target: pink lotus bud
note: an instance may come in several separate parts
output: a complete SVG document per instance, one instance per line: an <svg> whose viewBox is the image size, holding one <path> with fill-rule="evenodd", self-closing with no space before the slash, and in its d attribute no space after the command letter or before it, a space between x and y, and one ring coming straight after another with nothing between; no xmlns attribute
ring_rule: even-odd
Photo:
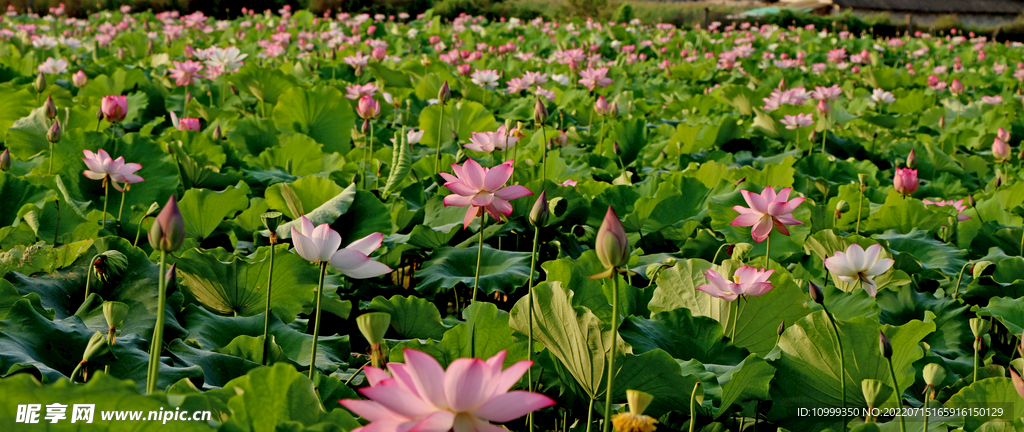
<svg viewBox="0 0 1024 432"><path fill-rule="evenodd" d="M9 171L11 164L11 159L9 149L5 149L0 155L0 171Z"/></svg>
<svg viewBox="0 0 1024 432"><path fill-rule="evenodd" d="M820 116L827 116L830 111L830 107L827 99L820 99L817 105L817 111Z"/></svg>
<svg viewBox="0 0 1024 432"><path fill-rule="evenodd" d="M917 164L917 158L915 153L913 149L912 149L909 154L907 158L906 163L907 167L912 169L916 168Z"/></svg>
<svg viewBox="0 0 1024 432"><path fill-rule="evenodd" d="M933 74L928 77L927 81L927 85L930 87L935 87L940 82L939 78L935 75Z"/></svg>
<svg viewBox="0 0 1024 432"><path fill-rule="evenodd" d="M72 84L78 88L82 88L88 83L88 78L84 71L80 70L72 75Z"/></svg>
<svg viewBox="0 0 1024 432"><path fill-rule="evenodd" d="M57 108L52 98L52 96L48 95L46 100L44 104L44 112L47 119L53 120L57 114Z"/></svg>
<svg viewBox="0 0 1024 432"><path fill-rule="evenodd" d="M598 96L594 106L595 113L601 116L607 114L609 106L604 96Z"/></svg>
<svg viewBox="0 0 1024 432"><path fill-rule="evenodd" d="M964 91L964 87L962 83L958 78L954 78L951 83L950 88L951 92L957 95L958 95Z"/></svg>
<svg viewBox="0 0 1024 432"><path fill-rule="evenodd" d="M860 71L860 67L858 66L855 66L851 67L851 72L854 73L859 73Z"/></svg>
<svg viewBox="0 0 1024 432"><path fill-rule="evenodd" d="M171 196L167 203L158 215L148 234L149 242L155 250L170 252L177 250L181 245L185 237L185 229L183 219L178 207L174 196Z"/></svg>
<svg viewBox="0 0 1024 432"><path fill-rule="evenodd" d="M998 161L1004 161L1010 158L1011 154L1009 145L1002 138L996 137L993 143L992 148L992 153L994 158Z"/></svg>
<svg viewBox="0 0 1024 432"><path fill-rule="evenodd" d="M461 64L457 66L457 71L459 75L464 76L468 76L472 73L472 69L471 65L467 64Z"/></svg>
<svg viewBox="0 0 1024 432"><path fill-rule="evenodd" d="M356 111L359 116L364 119L372 119L378 117L381 111L381 106L372 96L364 95L358 100Z"/></svg>
<svg viewBox="0 0 1024 432"><path fill-rule="evenodd" d="M997 137L1003 140L1004 141L1009 142L1010 138L1010 135L1008 131L1001 127L997 129Z"/></svg>
<svg viewBox="0 0 1024 432"><path fill-rule="evenodd" d="M601 263L608 271L594 276L603 277L613 276L614 269L621 267L627 264L629 259L630 253L628 241L625 231L617 215L610 205L596 236L595 247L597 255Z"/></svg>
<svg viewBox="0 0 1024 432"><path fill-rule="evenodd" d="M101 110L104 117L109 123L119 123L126 117L128 106L126 96L120 95L110 95L108 96L104 96L101 102Z"/></svg>
<svg viewBox="0 0 1024 432"><path fill-rule="evenodd" d="M373 58L379 61L383 61L385 59L386 55L386 49L379 47L372 49L371 55Z"/></svg>
<svg viewBox="0 0 1024 432"><path fill-rule="evenodd" d="M367 29L366 35L373 35L376 31L377 27L374 25L370 25Z"/></svg>
<svg viewBox="0 0 1024 432"><path fill-rule="evenodd" d="M439 43L441 41L441 37L439 36L431 36L429 39L429 43L432 45Z"/></svg>
<svg viewBox="0 0 1024 432"><path fill-rule="evenodd" d="M179 120L178 127L179 131L200 131L200 122L198 118L183 118Z"/></svg>
<svg viewBox="0 0 1024 432"><path fill-rule="evenodd" d="M894 187L896 191L904 195L911 194L917 190L919 186L919 180L917 176L917 170L908 168L896 169L894 180Z"/></svg>

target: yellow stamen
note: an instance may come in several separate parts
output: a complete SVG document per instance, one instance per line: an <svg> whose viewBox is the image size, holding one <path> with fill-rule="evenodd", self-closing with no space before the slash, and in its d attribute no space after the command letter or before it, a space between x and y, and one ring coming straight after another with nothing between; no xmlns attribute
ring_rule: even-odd
<svg viewBox="0 0 1024 432"><path fill-rule="evenodd" d="M614 430L620 432L651 432L655 431L658 420L646 415L639 415L627 412L617 414L612 417L612 422Z"/></svg>

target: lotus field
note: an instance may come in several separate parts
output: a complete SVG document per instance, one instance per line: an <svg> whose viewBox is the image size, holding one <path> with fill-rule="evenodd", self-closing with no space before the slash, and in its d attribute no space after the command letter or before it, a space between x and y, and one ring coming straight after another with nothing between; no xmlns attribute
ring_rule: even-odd
<svg viewBox="0 0 1024 432"><path fill-rule="evenodd" d="M4 431L622 431L1024 431L1024 221L1022 46L954 32L882 38L842 31L740 23L680 28L639 23L433 17L245 10L233 21L173 13L133 12L127 7L82 18L65 17L60 7L43 16L10 9L0 22L0 427ZM142 411L143 419L112 417L118 411ZM95 405L87 419L77 404Z"/></svg>

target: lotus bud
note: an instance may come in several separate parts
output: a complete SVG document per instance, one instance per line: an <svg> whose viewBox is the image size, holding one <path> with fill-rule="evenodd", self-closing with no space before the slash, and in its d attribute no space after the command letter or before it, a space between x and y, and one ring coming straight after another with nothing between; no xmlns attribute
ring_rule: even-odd
<svg viewBox="0 0 1024 432"><path fill-rule="evenodd" d="M164 276L165 282L165 286L168 288L175 286L176 282L176 263L173 263L166 272Z"/></svg>
<svg viewBox="0 0 1024 432"><path fill-rule="evenodd" d="M746 181L746 176L745 176L738 179L734 182L734 186L738 186Z"/></svg>
<svg viewBox="0 0 1024 432"><path fill-rule="evenodd" d="M625 231L618 217L613 208L609 206L603 221L596 235L595 247L598 258L607 271L597 275L591 276L591 278L609 277L613 275L614 270L626 265L629 259L630 253L628 239Z"/></svg>
<svg viewBox="0 0 1024 432"><path fill-rule="evenodd" d="M99 119L101 115L110 123L119 123L125 118L128 110L127 97L122 95L110 95L102 97L100 112L97 113Z"/></svg>
<svg viewBox="0 0 1024 432"><path fill-rule="evenodd" d="M391 315L385 312L371 312L360 315L356 320L357 325L361 333L371 345L383 343L385 334L390 325Z"/></svg>
<svg viewBox="0 0 1024 432"><path fill-rule="evenodd" d="M885 335L884 332L880 331L879 345L880 351L884 358L891 359L893 354L892 346L890 342Z"/></svg>
<svg viewBox="0 0 1024 432"><path fill-rule="evenodd" d="M976 201L972 194L969 194L968 197L968 201L969 205L973 208L976 207Z"/></svg>
<svg viewBox="0 0 1024 432"><path fill-rule="evenodd" d="M913 169L917 167L917 158L915 153L913 149L912 149L909 154L906 161L906 166L911 169Z"/></svg>
<svg viewBox="0 0 1024 432"><path fill-rule="evenodd" d="M999 188L1002 184L1002 177L1000 176L998 176L998 169L997 172L997 176L994 182L994 186L995 188Z"/></svg>
<svg viewBox="0 0 1024 432"><path fill-rule="evenodd" d="M598 96L598 97L594 105L594 110L597 115L603 116L607 114L609 109L609 106L604 96Z"/></svg>
<svg viewBox="0 0 1024 432"><path fill-rule="evenodd" d="M178 249L181 245L185 237L185 229L183 219L178 207L174 196L171 196L166 204L161 211L148 234L149 242L155 250L166 252L172 252Z"/></svg>
<svg viewBox="0 0 1024 432"><path fill-rule="evenodd" d="M824 300L824 295L821 289L813 282L809 282L809 295L811 299L815 302L819 304L823 304Z"/></svg>
<svg viewBox="0 0 1024 432"><path fill-rule="evenodd" d="M44 73L40 72L37 77L33 84L33 88L35 89L37 93L41 93L46 90L47 84L46 79Z"/></svg>
<svg viewBox="0 0 1024 432"><path fill-rule="evenodd" d="M922 373L924 379L927 385L934 388L943 382L946 376L946 372L944 368L935 363L930 363L923 368Z"/></svg>
<svg viewBox="0 0 1024 432"><path fill-rule="evenodd" d="M223 139L223 133L220 125L216 125L216 126L212 134L212 138L214 141L218 141L222 139Z"/></svg>
<svg viewBox="0 0 1024 432"><path fill-rule="evenodd" d="M612 118L615 118L619 113L617 102L614 101L609 104L608 112L607 110L607 115Z"/></svg>
<svg viewBox="0 0 1024 432"><path fill-rule="evenodd" d="M381 106L371 95L364 95L358 101L356 110L358 115L365 120L373 119L379 116L381 112Z"/></svg>
<svg viewBox="0 0 1024 432"><path fill-rule="evenodd" d="M537 199L529 215L529 223L535 227L542 227L546 225L550 214L548 201L546 199L546 191L542 191L542 192Z"/></svg>
<svg viewBox="0 0 1024 432"><path fill-rule="evenodd" d="M451 91L448 82L444 81L439 91L438 96L439 101L442 105L447 103L451 98Z"/></svg>
<svg viewBox="0 0 1024 432"><path fill-rule="evenodd" d="M613 144L613 150L616 155L621 154L621 148L617 141L614 141Z"/></svg>
<svg viewBox="0 0 1024 432"><path fill-rule="evenodd" d="M878 402L884 402L888 397L890 392L888 386L878 380L869 378L861 381L862 393L869 408L878 408Z"/></svg>
<svg viewBox="0 0 1024 432"><path fill-rule="evenodd" d="M9 171L11 164L11 159L9 149L5 149L0 155L0 171Z"/></svg>
<svg viewBox="0 0 1024 432"><path fill-rule="evenodd" d="M197 118L181 118L178 123L178 129L181 131L199 131L201 128L200 120Z"/></svg>
<svg viewBox="0 0 1024 432"><path fill-rule="evenodd" d="M969 325L976 339L980 338L989 331L991 327L991 323L989 321L979 318L971 318L969 321Z"/></svg>
<svg viewBox="0 0 1024 432"><path fill-rule="evenodd" d="M1015 389L1018 394L1021 398L1024 398L1024 380L1018 375L1016 371L1010 368L1011 379Z"/></svg>
<svg viewBox="0 0 1024 432"><path fill-rule="evenodd" d="M536 100L534 110L534 120L536 124L544 124L548 115L547 109L544 104L539 97Z"/></svg>
<svg viewBox="0 0 1024 432"><path fill-rule="evenodd" d="M51 126L48 130L46 134L46 139L51 143L55 143L59 142L62 134L62 131L59 120L55 120Z"/></svg>
<svg viewBox="0 0 1024 432"><path fill-rule="evenodd" d="M993 143L992 148L992 153L995 160L999 161L1003 161L1008 160L1011 156L1011 151L1009 146L1006 141L998 137L996 137Z"/></svg>
<svg viewBox="0 0 1024 432"><path fill-rule="evenodd" d="M261 215L261 219L264 225L270 231L270 242L272 245L277 243L277 230L283 219L283 213L275 211L262 213Z"/></svg>
<svg viewBox="0 0 1024 432"><path fill-rule="evenodd" d="M785 323L783 320L779 325L777 329L777 335L780 336L784 333L785 327Z"/></svg>
<svg viewBox="0 0 1024 432"><path fill-rule="evenodd" d="M53 100L51 95L48 95L46 100L44 104L44 112L47 119L52 120L56 117L57 113L57 108Z"/></svg>
<svg viewBox="0 0 1024 432"><path fill-rule="evenodd" d="M1010 134L1005 128L1001 127L998 127L996 136L1006 142L1010 142Z"/></svg>
<svg viewBox="0 0 1024 432"><path fill-rule="evenodd" d="M72 82L75 87L79 88L83 88L88 82L88 78L84 71L80 70L72 75Z"/></svg>
<svg viewBox="0 0 1024 432"><path fill-rule="evenodd" d="M964 92L964 87L962 83L958 78L954 78L950 86L950 90L954 95L958 95Z"/></svg>
<svg viewBox="0 0 1024 432"><path fill-rule="evenodd" d="M821 99L818 103L816 108L819 115L822 116L827 116L830 111L830 107L827 99Z"/></svg>
<svg viewBox="0 0 1024 432"><path fill-rule="evenodd" d="M916 192L920 184L917 175L917 170L913 170L908 168L896 169L894 180L894 187L896 191L905 196Z"/></svg>
<svg viewBox="0 0 1024 432"><path fill-rule="evenodd" d="M939 128L942 129L945 127L945 116L941 116L943 117L940 117L938 125Z"/></svg>

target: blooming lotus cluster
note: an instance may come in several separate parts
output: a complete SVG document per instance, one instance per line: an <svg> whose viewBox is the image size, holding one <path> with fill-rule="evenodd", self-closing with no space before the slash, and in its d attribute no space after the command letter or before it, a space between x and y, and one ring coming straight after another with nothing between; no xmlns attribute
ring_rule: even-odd
<svg viewBox="0 0 1024 432"><path fill-rule="evenodd" d="M460 358L453 361L446 371L433 357L420 351L403 349L405 363L391 363L387 365L390 375L382 369L371 367L364 368L370 386L359 391L370 400L345 399L338 402L371 423L352 432L399 431L425 431L488 432L505 430L490 423L502 423L510 421L537 410L555 405L555 401L542 394L524 391L509 391L532 365L532 361L520 361L503 370L506 351L502 351L486 361L474 358Z"/></svg>
<svg viewBox="0 0 1024 432"><path fill-rule="evenodd" d="M502 215L507 216L512 213L512 205L507 201L533 194L530 190L520 185L504 186L513 173L513 161L509 161L489 169L483 167L472 159L468 159L462 166L451 164L454 174L439 173L447 181L444 185L453 193L446 196L443 201L445 206L469 206L464 218L464 229L468 227L472 220L484 210L496 220L500 220Z"/></svg>
<svg viewBox="0 0 1024 432"><path fill-rule="evenodd" d="M804 223L793 218L792 213L806 198L800 197L789 200L792 188L785 188L776 193L773 187L765 187L760 194L754 194L742 189L741 194L749 207L733 206L734 210L741 214L732 221L731 226L752 226L751 235L753 240L759 243L767 239L773 228L785 235L790 235L787 225L803 225Z"/></svg>
<svg viewBox="0 0 1024 432"><path fill-rule="evenodd" d="M882 248L880 244L869 246L866 250L859 245L855 243L849 246L845 252L836 251L834 256L825 259L824 264L829 271L842 281L850 283L860 283L870 296L875 297L877 293L877 286L873 278L886 272L893 266L894 260L887 258L880 258Z"/></svg>
<svg viewBox="0 0 1024 432"><path fill-rule="evenodd" d="M704 274L709 283L697 287L696 289L715 297L730 301L734 300L741 296L758 297L768 292L775 287L768 281L774 270L744 266L736 270L732 282L714 270L706 270Z"/></svg>

